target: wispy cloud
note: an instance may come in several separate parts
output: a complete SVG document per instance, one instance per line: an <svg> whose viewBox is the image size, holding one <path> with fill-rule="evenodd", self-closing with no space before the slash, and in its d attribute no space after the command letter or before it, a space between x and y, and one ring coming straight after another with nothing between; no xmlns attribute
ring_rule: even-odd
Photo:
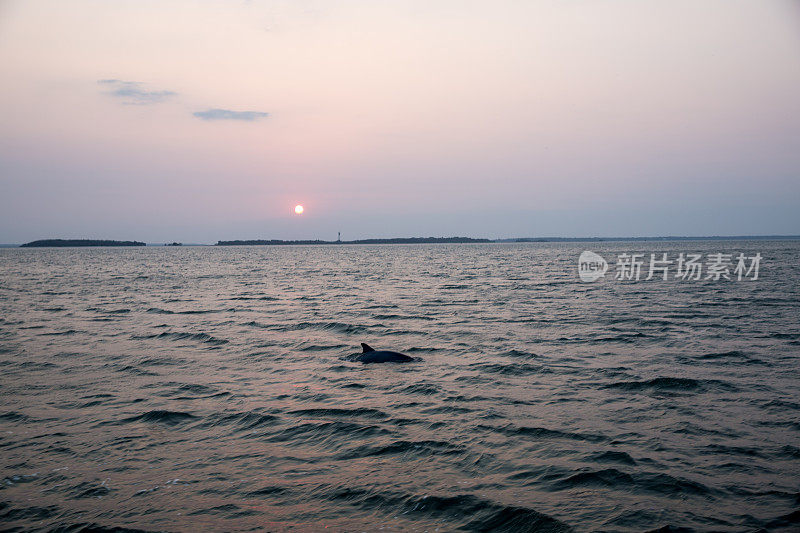
<svg viewBox="0 0 800 533"><path fill-rule="evenodd" d="M119 99L126 105L147 105L161 102L177 94L171 90L155 91L146 89L142 83L138 82L113 79L98 80L98 83L108 88L106 94Z"/></svg>
<svg viewBox="0 0 800 533"><path fill-rule="evenodd" d="M193 116L207 121L222 120L254 121L260 119L268 117L269 113L253 111L236 111L216 108L193 113Z"/></svg>

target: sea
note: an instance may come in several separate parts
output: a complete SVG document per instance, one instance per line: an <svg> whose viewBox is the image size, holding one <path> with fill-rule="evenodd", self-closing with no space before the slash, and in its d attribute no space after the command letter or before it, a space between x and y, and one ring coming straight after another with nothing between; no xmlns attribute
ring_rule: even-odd
<svg viewBox="0 0 800 533"><path fill-rule="evenodd" d="M575 532L800 531L800 240L551 243L0 249L0 529L8 531L109 532L140 531L440 531ZM353 359L363 343L413 356L411 363L362 364ZM583 251L592 251L608 262L607 272L594 282L580 279L578 261ZM700 277L678 278L680 263L693 256L704 269Z"/></svg>

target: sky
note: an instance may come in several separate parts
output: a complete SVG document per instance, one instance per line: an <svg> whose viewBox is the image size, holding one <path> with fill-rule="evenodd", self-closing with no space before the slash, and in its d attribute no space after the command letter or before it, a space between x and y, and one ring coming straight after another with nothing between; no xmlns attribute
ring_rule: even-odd
<svg viewBox="0 0 800 533"><path fill-rule="evenodd" d="M502 0L338 1L0 0L0 243L19 243L42 238L99 238L212 243L222 239L320 239L418 236L529 237L800 234L800 2L793 0Z"/></svg>

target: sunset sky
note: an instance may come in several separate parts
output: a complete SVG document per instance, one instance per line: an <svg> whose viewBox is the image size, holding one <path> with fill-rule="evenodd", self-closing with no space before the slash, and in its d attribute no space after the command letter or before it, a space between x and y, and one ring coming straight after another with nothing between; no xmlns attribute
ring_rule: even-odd
<svg viewBox="0 0 800 533"><path fill-rule="evenodd" d="M0 1L0 244L52 237L202 242L239 238L342 238L463 235L481 237L800 234L800 3L791 0L347 1ZM302 215L293 214L297 203L306 207Z"/></svg>

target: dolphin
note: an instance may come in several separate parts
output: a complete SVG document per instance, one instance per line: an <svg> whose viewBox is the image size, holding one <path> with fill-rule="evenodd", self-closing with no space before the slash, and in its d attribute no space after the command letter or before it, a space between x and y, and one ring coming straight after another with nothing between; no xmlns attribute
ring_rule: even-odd
<svg viewBox="0 0 800 533"><path fill-rule="evenodd" d="M390 351L386 351L382 350L378 351L375 350L365 343L360 343L363 351L355 360L364 363L404 362L409 362L414 360L413 358L401 353Z"/></svg>

